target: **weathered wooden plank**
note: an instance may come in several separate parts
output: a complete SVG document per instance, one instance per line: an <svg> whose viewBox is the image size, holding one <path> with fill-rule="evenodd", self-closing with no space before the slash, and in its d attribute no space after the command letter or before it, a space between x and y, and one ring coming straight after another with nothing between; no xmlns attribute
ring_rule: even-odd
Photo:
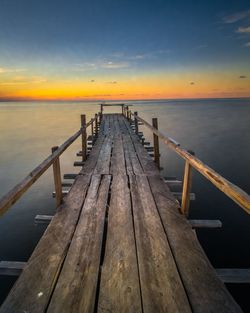
<svg viewBox="0 0 250 313"><path fill-rule="evenodd" d="M190 219L188 220L193 229L194 228L221 228L222 226L222 222L219 220L196 220L192 219L191 221Z"/></svg>
<svg viewBox="0 0 250 313"><path fill-rule="evenodd" d="M164 182L168 184L167 185L170 187L168 188L175 187L182 187L182 181L178 180L174 180L164 179Z"/></svg>
<svg viewBox="0 0 250 313"><path fill-rule="evenodd" d="M78 174L68 173L70 174L64 174L63 178L64 176L64 179L75 179L76 178Z"/></svg>
<svg viewBox="0 0 250 313"><path fill-rule="evenodd" d="M85 313L90 313L94 311L97 284L98 280L101 253L104 227L106 209L107 205L108 192L110 184L110 176L106 175L102 178L101 175L93 175L80 218L65 261L48 309L48 313L78 312Z"/></svg>
<svg viewBox="0 0 250 313"><path fill-rule="evenodd" d="M52 220L53 216L51 215L36 215L34 220L36 224L37 223L48 223Z"/></svg>
<svg viewBox="0 0 250 313"><path fill-rule="evenodd" d="M153 198L146 176L130 176L130 181L135 231L141 287L143 308L144 313L161 312L191 312L190 306L171 252L164 229Z"/></svg>
<svg viewBox="0 0 250 313"><path fill-rule="evenodd" d="M108 218L108 228L105 255L104 262L102 268L101 276L100 293L98 305L98 313L110 312L129 313L142 312L140 294L138 271L132 215L127 176L114 176L112 184L111 199Z"/></svg>
<svg viewBox="0 0 250 313"><path fill-rule="evenodd" d="M19 276L27 263L26 262L8 261L0 261L0 275L11 276Z"/></svg>
<svg viewBox="0 0 250 313"><path fill-rule="evenodd" d="M132 131L128 122L124 117L123 120L123 121L125 124L129 133L131 139L133 143L134 148L136 152L136 154L139 160L145 174L152 175L159 175L159 171L156 165L150 157L138 139L138 138Z"/></svg>
<svg viewBox="0 0 250 313"><path fill-rule="evenodd" d="M110 135L105 138L101 149L99 155L96 165L96 166L93 172L95 174L109 174L110 172L110 163L112 147L113 137L114 136Z"/></svg>
<svg viewBox="0 0 250 313"><path fill-rule="evenodd" d="M249 284L250 282L250 269L248 268L241 269L235 268L218 268L217 267L216 272L218 276L222 281L224 283L238 283L242 284L246 283Z"/></svg>
<svg viewBox="0 0 250 313"><path fill-rule="evenodd" d="M105 137L100 133L95 143L87 160L86 160L84 165L80 173L81 174L92 174L94 170L101 150Z"/></svg>
<svg viewBox="0 0 250 313"><path fill-rule="evenodd" d="M123 140L121 136L118 137L120 138L115 138L113 143L113 147L111 160L110 173L113 175L126 175L126 170L124 153L123 146Z"/></svg>
<svg viewBox="0 0 250 313"><path fill-rule="evenodd" d="M0 313L32 312L43 313L47 306L54 288L69 246L69 244L72 238L90 180L90 176L80 175L77 178L72 187L71 191L65 199L65 203L59 207L58 211L52 220L29 260L28 263L3 304L0 309Z"/></svg>
<svg viewBox="0 0 250 313"><path fill-rule="evenodd" d="M148 178L153 195L160 214L163 225L168 238L169 243L183 283L194 313L205 313L218 312L223 313L242 312L240 308L236 303L223 284L218 278L214 270L200 245L196 236L186 218L179 213L180 207L164 182L158 176L150 176Z"/></svg>

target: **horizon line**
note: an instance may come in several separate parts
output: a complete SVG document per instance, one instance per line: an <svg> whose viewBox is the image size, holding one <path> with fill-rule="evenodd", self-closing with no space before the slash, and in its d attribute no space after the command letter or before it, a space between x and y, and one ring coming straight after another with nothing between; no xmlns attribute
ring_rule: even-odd
<svg viewBox="0 0 250 313"><path fill-rule="evenodd" d="M24 98L0 98L0 103L7 102L110 102L108 101L113 102L120 101L118 102L125 101L150 101L179 100L199 100L220 99L250 99L250 96L242 96L237 97L198 97L168 98L151 98L131 99L87 99L48 99Z"/></svg>

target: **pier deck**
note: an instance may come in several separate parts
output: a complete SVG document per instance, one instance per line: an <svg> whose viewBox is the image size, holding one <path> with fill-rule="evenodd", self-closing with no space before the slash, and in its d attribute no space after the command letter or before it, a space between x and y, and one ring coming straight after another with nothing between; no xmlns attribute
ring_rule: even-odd
<svg viewBox="0 0 250 313"><path fill-rule="evenodd" d="M179 211L180 206L161 177L158 169L132 129L127 119L122 114L103 114L97 139L82 169L76 178L70 191L57 211L19 278L0 309L1 313L78 312L126 313L193 312L242 312L239 307L228 292L205 255L188 221Z"/></svg>

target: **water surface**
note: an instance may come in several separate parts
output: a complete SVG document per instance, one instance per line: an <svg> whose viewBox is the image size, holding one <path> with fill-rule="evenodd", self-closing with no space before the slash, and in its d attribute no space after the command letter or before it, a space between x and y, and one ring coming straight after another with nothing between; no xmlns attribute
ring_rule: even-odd
<svg viewBox="0 0 250 313"><path fill-rule="evenodd" d="M183 147L193 150L199 158L222 175L249 193L250 160L250 99L215 99L211 100L186 100L142 101L130 102L143 118L150 121L152 117L158 117L159 128L169 136L176 139ZM86 114L88 121L99 109L98 103L0 103L0 197L4 194L31 171L35 167L50 153L51 147L62 143L80 127L80 114ZM210 260L215 267L236 268L250 268L250 250L248 240L250 236L250 216L235 204L198 173L194 171L193 187L197 200L191 203L190 218L221 219L224 228L215 230L201 230L197 232L200 241ZM26 261L29 257L45 229L46 225L34 225L34 215L41 214L53 215L55 211L55 202L51 195L53 188L52 170L48 170L32 187L0 220L0 260L9 260ZM181 180L183 175L184 162L166 147L161 145L161 156L162 176L174 176ZM80 139L71 146L61 158L62 173L76 173L79 168L73 168L73 162L78 159L74 154L80 150ZM247 297L249 285L227 286L245 311L250 310L250 305ZM0 302L4 299L15 279L8 277L0 277ZM147 129L140 127L150 141L153 137ZM105 108L105 112L116 112L121 108Z"/></svg>

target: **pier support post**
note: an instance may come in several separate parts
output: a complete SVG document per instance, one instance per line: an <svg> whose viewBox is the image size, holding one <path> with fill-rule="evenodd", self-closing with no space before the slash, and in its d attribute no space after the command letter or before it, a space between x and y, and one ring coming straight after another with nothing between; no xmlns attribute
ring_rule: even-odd
<svg viewBox="0 0 250 313"><path fill-rule="evenodd" d="M160 167L160 160L159 143L159 137L155 134L153 134L154 153L154 160L158 167L159 169ZM158 129L158 119L156 118L152 118L152 126L157 129Z"/></svg>
<svg viewBox="0 0 250 313"><path fill-rule="evenodd" d="M86 124L86 115L84 114L82 114L81 117L82 136L82 161L84 162L86 160L87 154L87 141Z"/></svg>
<svg viewBox="0 0 250 313"><path fill-rule="evenodd" d="M95 114L95 138L97 136L98 132L98 114Z"/></svg>
<svg viewBox="0 0 250 313"><path fill-rule="evenodd" d="M122 104L122 115L124 115L124 104Z"/></svg>
<svg viewBox="0 0 250 313"><path fill-rule="evenodd" d="M103 104L100 105L101 111L100 110L101 116L100 114L101 118L102 120L103 112Z"/></svg>
<svg viewBox="0 0 250 313"><path fill-rule="evenodd" d="M134 117L135 131L136 135L138 135L138 119L137 121L138 112L134 112Z"/></svg>
<svg viewBox="0 0 250 313"><path fill-rule="evenodd" d="M93 146L94 138L94 120L92 117L91 122L91 136L92 144Z"/></svg>
<svg viewBox="0 0 250 313"><path fill-rule="evenodd" d="M184 172L183 185L182 198L181 209L181 213L187 216L188 216L189 212L190 202L190 195L192 184L192 167L188 161L186 160ZM194 152L192 151L187 151L192 155L194 155Z"/></svg>
<svg viewBox="0 0 250 313"><path fill-rule="evenodd" d="M62 189L61 174L59 157L55 159L53 163L53 170L55 189L56 207L58 207L62 202L63 195L62 193ZM53 154L58 148L58 146L55 146L51 148L52 152Z"/></svg>
<svg viewBox="0 0 250 313"><path fill-rule="evenodd" d="M129 107L127 105L127 115L126 116L128 121L129 119Z"/></svg>

